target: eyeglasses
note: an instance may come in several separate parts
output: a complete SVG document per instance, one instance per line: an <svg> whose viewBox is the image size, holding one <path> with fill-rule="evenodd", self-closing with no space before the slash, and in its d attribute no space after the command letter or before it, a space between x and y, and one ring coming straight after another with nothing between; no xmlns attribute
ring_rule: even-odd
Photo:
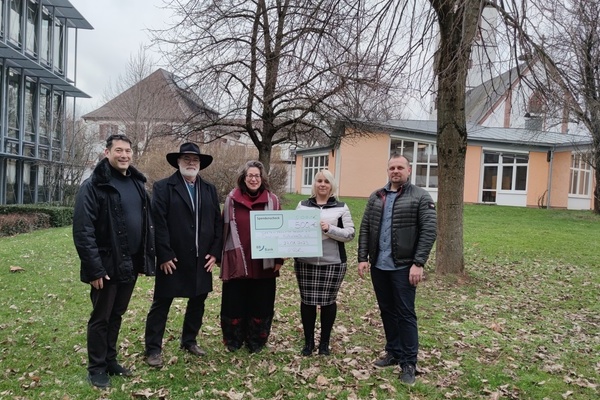
<svg viewBox="0 0 600 400"><path fill-rule="evenodd" d="M258 180L261 179L261 175L259 174L248 174L247 173L246 178L250 180L254 179Z"/></svg>

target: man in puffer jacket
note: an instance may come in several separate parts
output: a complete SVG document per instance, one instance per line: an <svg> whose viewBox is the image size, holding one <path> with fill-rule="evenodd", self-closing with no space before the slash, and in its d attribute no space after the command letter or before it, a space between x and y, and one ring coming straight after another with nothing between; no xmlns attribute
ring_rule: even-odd
<svg viewBox="0 0 600 400"><path fill-rule="evenodd" d="M372 193L368 201L360 227L358 257L358 272L362 279L369 270L379 307L386 336L385 356L375 362L375 366L381 367L401 365L400 380L409 385L414 385L418 350L418 331L415 304L416 287L423 278L423 269L436 238L437 226L435 204L427 191L410 183L411 166L408 160L402 155L393 154L388 163L388 173L389 181L386 186Z"/></svg>
<svg viewBox="0 0 600 400"><path fill-rule="evenodd" d="M93 309L87 326L88 380L93 386L104 388L110 385L109 375L131 376L133 372L117 363L117 341L123 315L127 309L139 273L155 275L154 227L151 219L150 200L144 186L146 179L140 172L130 165L132 158L131 140L123 135L111 135L106 141L105 157L96 166L90 178L83 182L77 194L74 211L73 232L74 243L81 261L80 277L82 282L90 284L90 297Z"/></svg>

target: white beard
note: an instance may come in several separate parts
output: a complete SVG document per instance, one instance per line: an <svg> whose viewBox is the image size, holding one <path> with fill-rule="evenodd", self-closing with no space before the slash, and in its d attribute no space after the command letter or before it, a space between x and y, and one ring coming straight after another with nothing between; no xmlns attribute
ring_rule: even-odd
<svg viewBox="0 0 600 400"><path fill-rule="evenodd" d="M182 175L183 176L189 178L194 178L198 175L199 169L199 168L190 169L180 166L179 170Z"/></svg>

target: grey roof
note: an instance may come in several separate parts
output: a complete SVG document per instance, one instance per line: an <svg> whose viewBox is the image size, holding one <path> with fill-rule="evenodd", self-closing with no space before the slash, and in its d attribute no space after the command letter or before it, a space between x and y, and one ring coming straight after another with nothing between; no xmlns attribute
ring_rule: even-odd
<svg viewBox="0 0 600 400"><path fill-rule="evenodd" d="M54 8L55 12L55 16L63 21L66 26L75 28L80 29L93 29L92 25L90 24L68 0L41 0L43 5L49 8Z"/></svg>
<svg viewBox="0 0 600 400"><path fill-rule="evenodd" d="M195 118L208 115L213 116L219 115L216 111L210 108L190 89L184 84L181 78L159 67L159 69L115 97L99 108L83 116L84 120L98 121L102 120L143 121L157 121L183 123L191 121Z"/></svg>
<svg viewBox="0 0 600 400"><path fill-rule="evenodd" d="M557 133L515 128L486 127L469 122L467 125L467 136L469 141L476 141L497 144L523 145L549 148L579 146L583 146L591 144L591 140L590 136ZM398 133L408 133L419 134L436 137L437 135L437 121L433 120L389 120L370 124L371 126L380 128L386 130L389 134Z"/></svg>
<svg viewBox="0 0 600 400"><path fill-rule="evenodd" d="M517 81L521 77L526 73L527 69L526 64L521 64L497 76L466 92L465 105L465 112L467 121L471 121L475 123L482 123L485 116L502 98L505 94Z"/></svg>

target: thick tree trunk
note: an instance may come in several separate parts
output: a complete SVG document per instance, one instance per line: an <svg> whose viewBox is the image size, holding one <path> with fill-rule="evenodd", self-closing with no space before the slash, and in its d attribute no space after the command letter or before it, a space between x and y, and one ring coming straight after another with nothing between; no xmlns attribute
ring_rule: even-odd
<svg viewBox="0 0 600 400"><path fill-rule="evenodd" d="M439 188L438 195L438 233L436 245L436 272L443 274L458 274L464 272L463 223L463 214L465 161L467 142L467 135L465 109L465 93L467 72L473 39L478 26L480 10L480 0L464 0L448 1L430 0L437 13L440 30L440 43L437 55L436 73L438 81L437 112L437 132Z"/></svg>
<svg viewBox="0 0 600 400"><path fill-rule="evenodd" d="M267 173L270 171L270 164L272 149L272 145L271 147L270 141L266 143L263 140L258 147L259 155L259 159L258 159L264 166Z"/></svg>
<svg viewBox="0 0 600 400"><path fill-rule="evenodd" d="M438 150L438 168L439 179L438 202L438 233L436 245L436 272L444 274L449 273L462 273L464 269L463 224L463 214L465 163L467 137L464 106L464 94L465 84L458 81L455 74L439 74L438 103L438 114L437 118L438 132L437 142Z"/></svg>
<svg viewBox="0 0 600 400"><path fill-rule="evenodd" d="M594 178L593 203L593 210L595 214L600 214L600 128L597 132L593 132L592 134L595 139L593 142L594 143L592 148L593 154L594 159L592 165L593 170L595 179Z"/></svg>

